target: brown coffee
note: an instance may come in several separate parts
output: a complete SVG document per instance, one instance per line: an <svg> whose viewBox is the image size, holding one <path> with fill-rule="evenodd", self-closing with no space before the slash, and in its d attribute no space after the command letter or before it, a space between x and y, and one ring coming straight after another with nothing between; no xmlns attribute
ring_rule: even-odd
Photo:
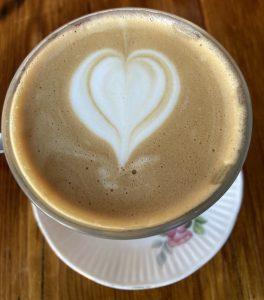
<svg viewBox="0 0 264 300"><path fill-rule="evenodd" d="M11 141L17 162L29 186L37 193L44 203L67 218L81 224L116 230L148 227L160 224L180 216L200 204L217 190L236 162L243 143L246 114L240 78L224 54L205 36L190 26L169 16L133 10L101 13L84 19L56 36L40 51L26 69L16 89L11 110Z"/></svg>

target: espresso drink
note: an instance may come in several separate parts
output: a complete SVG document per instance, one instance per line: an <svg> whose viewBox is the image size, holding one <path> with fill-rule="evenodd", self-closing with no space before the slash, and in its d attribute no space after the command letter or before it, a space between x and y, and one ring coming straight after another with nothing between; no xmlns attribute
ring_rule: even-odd
<svg viewBox="0 0 264 300"><path fill-rule="evenodd" d="M45 205L67 218L80 224L115 230L140 228L158 225L181 216L207 199L217 190L237 160L244 141L244 130L246 119L245 101L239 76L223 53L206 37L189 25L170 16L147 12L126 10L100 13L89 17L69 26L53 37L27 65L16 89L12 104L10 125L11 141L16 160L28 185L38 196Z"/></svg>

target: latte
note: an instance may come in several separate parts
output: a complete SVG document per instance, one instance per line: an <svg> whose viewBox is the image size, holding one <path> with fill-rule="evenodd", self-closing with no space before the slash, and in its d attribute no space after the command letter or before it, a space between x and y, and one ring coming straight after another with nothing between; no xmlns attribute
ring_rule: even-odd
<svg viewBox="0 0 264 300"><path fill-rule="evenodd" d="M47 44L39 49L35 57L27 63L15 91L10 112L10 139L16 161L28 186L36 193L43 204L67 219L84 226L115 230L125 230L155 226L169 221L181 216L205 201L219 188L237 161L244 142L244 130L247 118L247 113L240 75L223 52L202 33L185 22L166 15L136 9L104 12L86 17L68 26L53 36Z"/></svg>

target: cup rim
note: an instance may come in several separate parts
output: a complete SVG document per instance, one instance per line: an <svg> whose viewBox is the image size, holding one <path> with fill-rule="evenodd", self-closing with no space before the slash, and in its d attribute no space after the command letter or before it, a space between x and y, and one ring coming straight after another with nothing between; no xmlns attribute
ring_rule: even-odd
<svg viewBox="0 0 264 300"><path fill-rule="evenodd" d="M127 239L142 238L162 233L181 225L198 216L216 202L230 187L238 175L246 158L250 143L252 128L252 111L251 100L247 85L243 76L235 61L220 43L215 40L212 36L200 27L185 19L169 13L157 10L145 8L127 7L104 10L85 15L71 21L60 27L51 33L40 42L26 57L17 70L10 84L5 98L2 116L2 135L4 151L9 167L18 184L32 203L45 213L56 221L70 228L84 233L106 238L119 239ZM119 230L90 226L75 222L63 214L60 214L46 204L39 197L30 187L19 168L11 144L9 123L11 106L14 93L23 73L26 68L43 47L70 27L87 20L92 17L104 14L112 13L117 11L130 12L130 11L143 12L159 15L171 18L177 21L190 26L207 38L211 42L223 53L234 69L241 84L246 99L245 104L247 115L245 123L245 131L243 145L239 153L239 156L234 166L220 186L216 189L214 193L197 206L193 208L181 216L163 223L148 227Z"/></svg>

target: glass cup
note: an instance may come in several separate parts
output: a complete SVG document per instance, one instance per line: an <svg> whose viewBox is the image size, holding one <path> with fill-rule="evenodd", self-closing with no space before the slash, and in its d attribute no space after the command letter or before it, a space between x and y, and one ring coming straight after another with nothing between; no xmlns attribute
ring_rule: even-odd
<svg viewBox="0 0 264 300"><path fill-rule="evenodd" d="M247 154L250 142L252 127L252 112L250 96L247 86L242 74L234 61L224 48L212 37L202 29L196 25L186 20L174 15L155 10L140 8L121 8L97 12L74 20L59 28L49 35L32 50L22 63L16 72L11 82L6 95L4 105L2 116L2 136L0 133L0 153L3 151L11 171L17 182L30 201L42 211L58 222L68 227L85 233L107 238L120 239L129 239L140 238L160 234L185 223L193 219L214 204L225 193L235 180L241 169ZM10 139L10 121L11 117L10 112L14 93L22 75L25 71L30 63L39 52L45 46L56 37L66 31L72 26L80 24L86 21L91 17L95 17L102 14L114 13L116 11L127 13L132 11L141 12L146 12L150 14L161 16L189 25L192 29L208 38L220 50L236 71L241 84L242 91L246 96L246 102L245 104L247 115L245 130L245 142L240 152L236 163L233 167L217 190L208 198L204 200L201 204L192 209L185 214L179 217L159 225L151 227L129 230L107 230L100 228L86 226L72 221L64 216L57 213L40 199L29 186L23 176L18 164L17 164Z"/></svg>

